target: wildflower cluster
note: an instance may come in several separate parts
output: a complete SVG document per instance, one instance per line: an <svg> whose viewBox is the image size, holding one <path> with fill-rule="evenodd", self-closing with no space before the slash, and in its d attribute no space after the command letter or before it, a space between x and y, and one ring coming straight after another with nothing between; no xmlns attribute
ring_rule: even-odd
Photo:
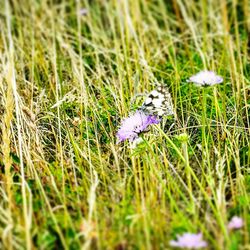
<svg viewBox="0 0 250 250"><path fill-rule="evenodd" d="M171 96L167 89L163 86L158 86L157 88L149 93L145 101L139 109L137 109L135 113L131 115L127 118L123 120L121 126L117 132L118 142L123 141L127 139L132 142L137 139L140 133L148 131L150 124L157 124L160 122L163 115L172 115L174 114ZM137 140L138 144L141 141Z"/></svg>
<svg viewBox="0 0 250 250"><path fill-rule="evenodd" d="M148 131L151 124L156 124L160 123L162 115L174 115L171 96L167 89L161 86L149 93L148 97L143 104L135 113L131 115L127 118L123 120L121 125L117 133L118 141L119 143L127 139L132 142L139 137L140 133ZM211 86L223 82L223 78L212 71L202 71L197 74L191 77L186 81L193 82L199 86Z"/></svg>
<svg viewBox="0 0 250 250"><path fill-rule="evenodd" d="M177 235L177 239L175 240L171 240L169 243L170 246L178 248L193 249L198 249L203 248L207 246L207 242L203 240L202 235L202 233L194 234L187 232L181 235ZM242 228L244 223L243 219L237 216L233 216L229 222L227 226L228 230L236 230Z"/></svg>
<svg viewBox="0 0 250 250"><path fill-rule="evenodd" d="M173 112L171 97L169 93L161 87L158 91L154 89L148 96L142 107L137 110L127 118L123 120L121 125L117 133L118 141L121 142L128 139L128 140L136 145L141 142L140 133L148 131L150 125L160 123L163 115L170 115L174 114L174 110ZM169 241L169 245L173 247L189 249L198 249L202 248L207 247L207 242L203 240L202 233L195 234L188 232L181 235L177 235L177 239ZM202 71L190 77L186 82L192 82L198 86L212 86L223 82L223 78L212 71ZM235 215L230 221L227 226L228 230L233 230L240 229L243 225L243 219ZM150 109L152 112L148 112Z"/></svg>

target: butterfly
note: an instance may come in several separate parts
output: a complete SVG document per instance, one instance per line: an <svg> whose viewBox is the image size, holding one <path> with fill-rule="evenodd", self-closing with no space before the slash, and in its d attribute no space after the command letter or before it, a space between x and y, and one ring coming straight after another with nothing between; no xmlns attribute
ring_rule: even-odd
<svg viewBox="0 0 250 250"><path fill-rule="evenodd" d="M139 109L148 115L154 115L158 117L166 116L175 114L174 113L174 112L171 95L170 94L167 88L162 85L160 85L154 90L149 93L141 107Z"/></svg>
<svg viewBox="0 0 250 250"><path fill-rule="evenodd" d="M149 131L148 127L152 124L157 124L161 122L162 116L167 115L173 115L174 113L171 96L167 88L163 86L159 86L154 90L147 95L146 99L140 108L139 108L132 114L127 118L123 120L121 125L117 133L117 137L120 143L121 142L127 139L131 141L138 139L139 135L144 132L148 132Z"/></svg>

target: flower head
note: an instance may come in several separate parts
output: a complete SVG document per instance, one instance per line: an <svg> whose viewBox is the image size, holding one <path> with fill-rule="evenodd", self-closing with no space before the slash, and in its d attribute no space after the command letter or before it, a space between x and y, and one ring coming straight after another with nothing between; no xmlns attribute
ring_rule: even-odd
<svg viewBox="0 0 250 250"><path fill-rule="evenodd" d="M130 141L134 141L138 136L141 132L146 131L147 127L152 124L157 124L161 121L155 116L150 115L146 115L143 111L139 110L137 110L134 114L123 120L120 128L117 133L117 136L119 140L119 142L129 139Z"/></svg>
<svg viewBox="0 0 250 250"><path fill-rule="evenodd" d="M242 218L237 216L233 216L228 224L228 229L230 230L235 229L239 229L243 226L244 222Z"/></svg>
<svg viewBox="0 0 250 250"><path fill-rule="evenodd" d="M176 241L172 240L170 242L170 246L182 248L193 249L197 249L202 248L207 246L207 242L203 241L202 237L202 233L197 234L185 233L183 235L179 236L177 236L177 240Z"/></svg>
<svg viewBox="0 0 250 250"><path fill-rule="evenodd" d="M81 10L80 8L79 14L82 16L84 16L88 14L88 9L84 8L82 8Z"/></svg>
<svg viewBox="0 0 250 250"><path fill-rule="evenodd" d="M191 82L192 82L199 86L212 86L216 84L218 84L223 82L223 78L215 73L216 72L210 71L202 71L192 76L186 81Z"/></svg>

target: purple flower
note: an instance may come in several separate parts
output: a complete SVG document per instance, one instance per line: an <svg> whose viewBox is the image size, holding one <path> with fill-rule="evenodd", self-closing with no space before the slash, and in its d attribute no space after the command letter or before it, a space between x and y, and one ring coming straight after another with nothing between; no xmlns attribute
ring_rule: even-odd
<svg viewBox="0 0 250 250"><path fill-rule="evenodd" d="M207 242L203 241L202 237L202 233L197 234L185 233L181 236L177 235L177 239L176 241L172 240L170 242L170 246L177 247L181 248L194 249L202 248L207 246Z"/></svg>
<svg viewBox="0 0 250 250"><path fill-rule="evenodd" d="M205 70L200 72L195 75L192 76L186 81L191 82L192 82L199 86L204 86L209 85L207 86L212 86L216 84L222 83L223 82L223 78L215 73L216 72L210 71Z"/></svg>
<svg viewBox="0 0 250 250"><path fill-rule="evenodd" d="M153 124L157 124L161 121L155 116L150 115L146 115L143 111L139 110L137 110L134 114L123 120L121 126L117 132L117 136L119 140L119 142L129 139L130 141L134 141L138 136L141 132L146 131L149 125Z"/></svg>
<svg viewBox="0 0 250 250"><path fill-rule="evenodd" d="M244 222L242 218L237 216L233 216L228 224L228 229L230 230L235 229L239 229L243 226Z"/></svg>

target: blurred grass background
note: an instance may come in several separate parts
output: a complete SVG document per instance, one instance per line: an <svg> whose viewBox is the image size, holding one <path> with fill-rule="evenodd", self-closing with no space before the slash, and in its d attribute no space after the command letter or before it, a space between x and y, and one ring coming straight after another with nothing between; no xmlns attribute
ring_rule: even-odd
<svg viewBox="0 0 250 250"><path fill-rule="evenodd" d="M176 0L91 1L41 0L34 1L0 0L0 111L1 115L0 180L0 249L170 249L169 241L184 232L202 232L209 245L208 249L250 249L249 234L250 152L249 148L250 65L250 4L249 0L193 1ZM135 95L151 91L155 82L162 82L170 89L177 115L177 121L167 119L142 137L146 140L133 150L127 142L117 145L115 134L122 120L131 110L131 101ZM224 82L212 88L203 89L186 82L187 77L203 69L214 70L224 78ZM236 232L228 232L227 223L234 214L244 218L244 227Z"/></svg>

